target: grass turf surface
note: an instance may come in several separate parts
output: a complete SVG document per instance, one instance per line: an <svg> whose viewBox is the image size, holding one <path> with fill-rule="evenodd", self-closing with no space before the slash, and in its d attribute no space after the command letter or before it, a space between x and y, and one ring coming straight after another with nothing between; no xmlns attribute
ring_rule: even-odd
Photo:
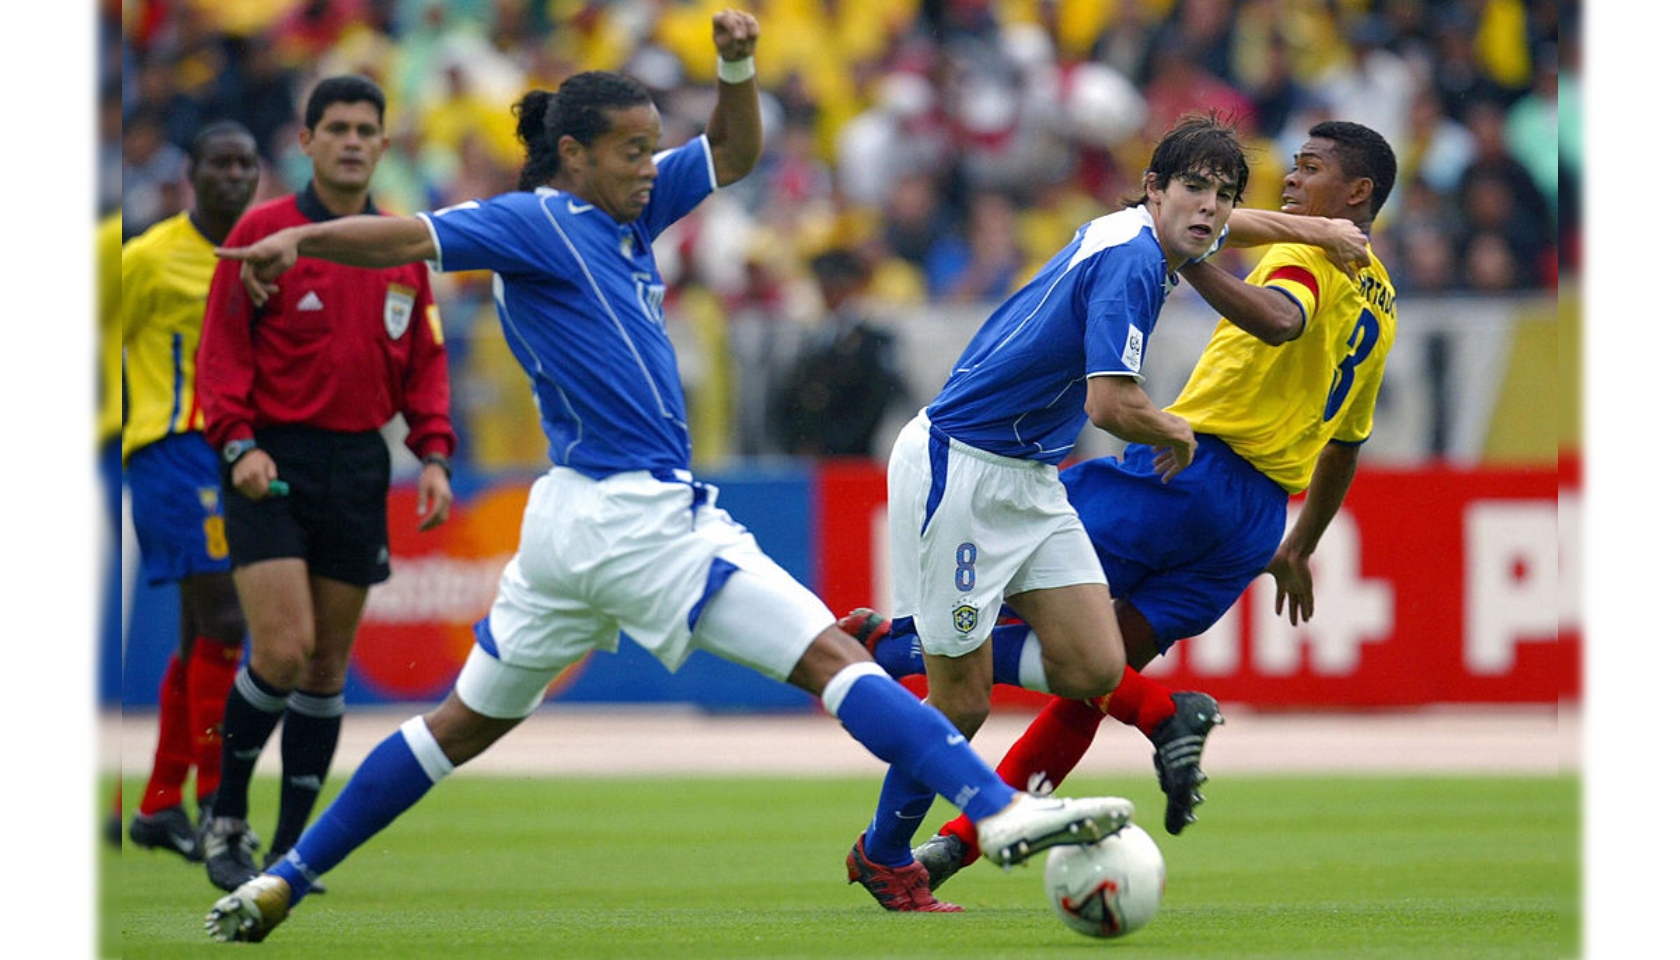
<svg viewBox="0 0 1680 960"><path fill-rule="evenodd" d="M1581 785L1579 777L1221 777L1208 785L1203 820L1174 838L1159 825L1164 801L1153 780L1074 775L1065 793L1128 795L1167 859L1169 884L1161 911L1147 927L1117 941L1090 940L1060 926L1043 898L1041 858L1007 872L982 861L942 886L939 895L968 908L957 915L888 914L845 878L844 855L872 813L878 779L576 779L455 776L323 878L330 892L307 898L264 944L230 946L209 941L201 920L217 895L201 868L165 852L100 846L98 872L101 957L174 958L257 950L300 960L590 958L1028 958L1115 955L1131 958L1431 958L1435 960L1569 957L1580 955ZM265 838L272 829L275 781L259 779L252 790L253 824ZM923 832L930 833L952 810L941 800ZM141 781L124 782L125 798L139 795Z"/></svg>

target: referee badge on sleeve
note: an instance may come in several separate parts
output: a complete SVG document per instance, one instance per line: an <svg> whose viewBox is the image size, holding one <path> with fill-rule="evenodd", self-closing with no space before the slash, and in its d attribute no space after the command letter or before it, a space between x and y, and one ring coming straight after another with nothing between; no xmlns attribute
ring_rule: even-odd
<svg viewBox="0 0 1680 960"><path fill-rule="evenodd" d="M413 288L395 283L388 285L383 314L385 329L392 340L400 339L406 332L409 327L415 303L417 291Z"/></svg>

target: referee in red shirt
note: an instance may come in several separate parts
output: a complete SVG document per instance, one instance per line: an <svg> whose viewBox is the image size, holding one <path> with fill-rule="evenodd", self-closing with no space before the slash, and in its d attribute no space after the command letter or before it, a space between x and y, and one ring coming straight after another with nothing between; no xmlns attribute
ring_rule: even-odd
<svg viewBox="0 0 1680 960"><path fill-rule="evenodd" d="M203 840L210 882L230 892L257 873L257 837L247 824L249 783L258 758L283 717L279 818L264 863L283 857L306 826L339 741L350 653L369 587L390 577L386 507L392 468L381 428L400 412L408 425L406 444L424 463L418 486L421 531L446 521L452 501L449 458L455 449L441 324L424 263L378 270L303 259L261 309L254 306L239 282L239 262L220 262L212 281L197 359L199 397L208 439L222 455L227 534L239 598L251 630L251 654L228 697L224 720L223 774ZM308 98L299 144L312 160L313 179L301 192L254 207L237 224L226 243L243 246L288 226L377 211L370 199L370 180L389 141L383 126L385 96L375 83L357 75L320 81Z"/></svg>

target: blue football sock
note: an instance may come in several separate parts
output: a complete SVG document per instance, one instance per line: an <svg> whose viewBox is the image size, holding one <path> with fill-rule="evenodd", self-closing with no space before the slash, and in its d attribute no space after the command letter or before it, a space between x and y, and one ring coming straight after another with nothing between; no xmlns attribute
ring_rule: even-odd
<svg viewBox="0 0 1680 960"><path fill-rule="evenodd" d="M312 883L422 798L432 785L453 770L417 716L374 748L331 804L305 832L291 851L268 871L284 878L290 886L294 905L308 893Z"/></svg>
<svg viewBox="0 0 1680 960"><path fill-rule="evenodd" d="M916 633L913 619L908 616L893 619L890 633L878 642L874 651L874 658L893 679L926 674L920 640Z"/></svg>
<svg viewBox="0 0 1680 960"><path fill-rule="evenodd" d="M919 701L905 688L885 675L878 665L871 663L847 666L823 692L824 704L856 739L876 756L892 765L880 804L882 810L904 809L902 805L913 798L907 783L917 783L946 799L976 822L997 813L1013 800L1015 792L974 751L966 739L937 709Z"/></svg>
<svg viewBox="0 0 1680 960"><path fill-rule="evenodd" d="M1023 622L1000 623L995 626L991 636L993 647L994 683L1016 686L1029 686L1022 683L1022 655L1031 634L1030 628ZM1043 669L1041 663L1037 667L1037 672L1042 675ZM1033 673L1032 666L1028 665L1028 674Z"/></svg>
<svg viewBox="0 0 1680 960"><path fill-rule="evenodd" d="M864 851L869 860L887 867L905 866L913 859L910 845L937 795L897 765L890 766L882 786L876 813L864 837Z"/></svg>

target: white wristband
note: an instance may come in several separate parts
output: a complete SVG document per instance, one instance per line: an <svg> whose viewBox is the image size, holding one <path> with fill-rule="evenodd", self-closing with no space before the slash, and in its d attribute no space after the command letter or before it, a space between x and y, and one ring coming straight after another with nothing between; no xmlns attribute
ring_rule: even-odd
<svg viewBox="0 0 1680 960"><path fill-rule="evenodd" d="M742 59L733 61L725 61L720 54L717 64L717 76L722 82L734 84L744 82L753 78L756 74L754 57L750 55Z"/></svg>

